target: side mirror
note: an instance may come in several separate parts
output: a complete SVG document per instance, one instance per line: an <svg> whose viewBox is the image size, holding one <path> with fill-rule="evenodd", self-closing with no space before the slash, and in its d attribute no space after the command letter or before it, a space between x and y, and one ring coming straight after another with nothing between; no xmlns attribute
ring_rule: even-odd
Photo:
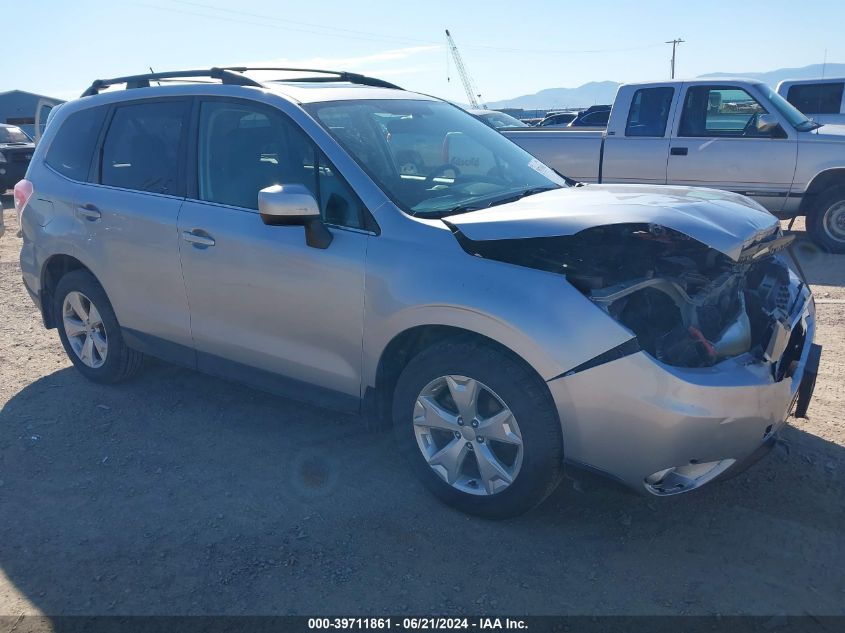
<svg viewBox="0 0 845 633"><path fill-rule="evenodd" d="M305 229L306 243L311 247L324 249L329 246L333 238L331 233L322 222L320 211L316 200L307 188L299 184L286 184L284 185L274 185L260 190L258 194L258 208L261 219L267 226L282 226L303 225Z"/></svg>
<svg viewBox="0 0 845 633"><path fill-rule="evenodd" d="M775 116L771 114L759 114L757 117L756 126L757 132L762 135L766 135L777 136L776 132L780 128L780 124Z"/></svg>

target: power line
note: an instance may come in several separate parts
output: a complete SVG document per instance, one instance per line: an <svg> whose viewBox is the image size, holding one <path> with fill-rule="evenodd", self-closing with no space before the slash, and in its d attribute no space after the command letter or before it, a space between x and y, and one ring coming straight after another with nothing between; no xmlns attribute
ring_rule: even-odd
<svg viewBox="0 0 845 633"><path fill-rule="evenodd" d="M369 41L373 40L406 44L442 46L442 41L431 40L349 29L287 19L274 16L237 10L186 0L174 0L180 4L202 10L188 10L140 2L134 4L162 11L254 26L259 26L276 30L283 30ZM663 45L658 43L628 47L597 49L531 49L493 46L481 44L463 44L464 48L498 52L543 55L560 55L595 54L625 52L652 48ZM245 19L240 15L257 20Z"/></svg>

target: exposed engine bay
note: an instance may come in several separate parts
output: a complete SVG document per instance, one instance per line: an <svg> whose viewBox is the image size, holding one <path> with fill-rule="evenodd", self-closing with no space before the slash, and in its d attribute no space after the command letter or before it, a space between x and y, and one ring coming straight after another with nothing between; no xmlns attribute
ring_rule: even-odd
<svg viewBox="0 0 845 633"><path fill-rule="evenodd" d="M792 240L776 231L762 241L746 248L737 261L679 232L655 224L617 224L586 229L574 235L507 240L471 241L457 230L456 235L465 250L474 255L565 275L569 282L637 336L640 348L666 364L681 367L709 367L724 359L751 352L758 360L772 362L776 381L791 373L803 346L805 333L801 327L791 328L791 317L800 298L800 287L790 283L789 269L778 253Z"/></svg>

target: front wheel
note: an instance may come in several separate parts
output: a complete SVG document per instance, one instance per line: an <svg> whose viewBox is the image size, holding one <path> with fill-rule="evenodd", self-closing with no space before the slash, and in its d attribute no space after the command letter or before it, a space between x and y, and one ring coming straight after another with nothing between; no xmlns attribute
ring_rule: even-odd
<svg viewBox="0 0 845 633"><path fill-rule="evenodd" d="M560 425L554 405L543 382L522 363L484 343L471 341L446 341L434 345L412 359L401 374L395 391L393 411L394 431L399 448L425 486L445 503L467 513L498 518L519 515L538 505L556 488L563 474L563 451Z"/></svg>
<svg viewBox="0 0 845 633"><path fill-rule="evenodd" d="M807 230L814 241L828 251L834 253L845 253L845 186L841 185L832 188L820 195L815 202L814 209L807 217Z"/></svg>

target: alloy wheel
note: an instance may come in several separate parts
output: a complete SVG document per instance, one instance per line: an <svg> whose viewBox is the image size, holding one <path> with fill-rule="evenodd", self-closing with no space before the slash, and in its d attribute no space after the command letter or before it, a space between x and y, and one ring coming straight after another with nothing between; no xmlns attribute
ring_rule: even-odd
<svg viewBox="0 0 845 633"><path fill-rule="evenodd" d="M108 352L108 340L106 331L100 314L96 307L86 295L77 291L71 291L65 297L62 307L62 315L64 330L71 348L82 363L88 367L95 369L100 367L105 363Z"/></svg>
<svg viewBox="0 0 845 633"><path fill-rule="evenodd" d="M458 375L449 375L436 378L423 388L415 403L413 422L418 447L432 470L451 486L465 493L484 496L502 492L514 482L519 473L523 458L523 442L519 427L511 410L501 398L485 384L472 378Z"/></svg>

